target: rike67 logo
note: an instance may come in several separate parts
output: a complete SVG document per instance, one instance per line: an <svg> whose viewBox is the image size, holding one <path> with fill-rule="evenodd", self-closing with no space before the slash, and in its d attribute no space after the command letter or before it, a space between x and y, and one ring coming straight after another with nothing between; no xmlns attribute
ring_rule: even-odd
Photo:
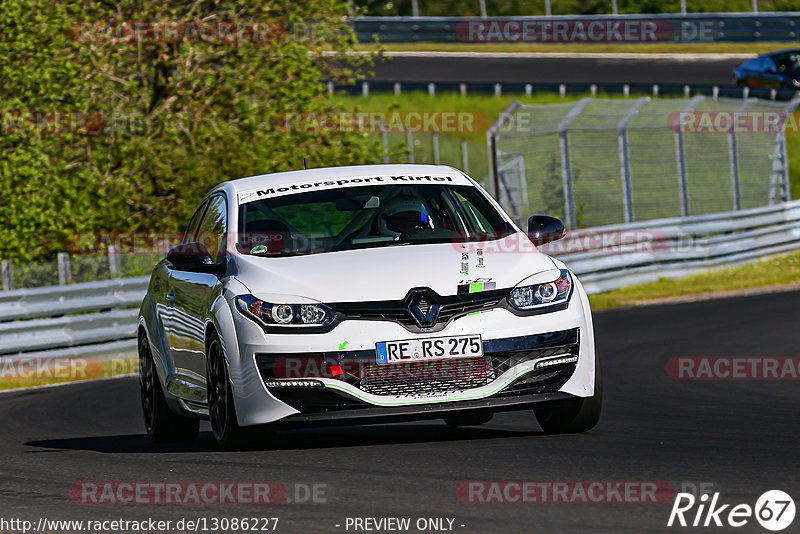
<svg viewBox="0 0 800 534"><path fill-rule="evenodd" d="M791 525L795 517L796 509L794 501L786 492L779 490L771 490L762 494L757 500L754 507L745 503L733 505L729 504L719 504L720 493L716 492L711 496L702 493L698 498L690 493L677 493L668 521L666 526L695 527L720 527L727 526L737 528L750 524L753 518L764 528L771 531L781 531Z"/></svg>

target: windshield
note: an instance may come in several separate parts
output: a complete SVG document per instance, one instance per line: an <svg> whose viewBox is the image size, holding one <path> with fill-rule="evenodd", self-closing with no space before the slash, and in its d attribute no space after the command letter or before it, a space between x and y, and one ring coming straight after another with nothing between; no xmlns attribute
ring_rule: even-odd
<svg viewBox="0 0 800 534"><path fill-rule="evenodd" d="M436 185L386 186L382 185L339 188L263 199L240 205L237 250L243 254L283 256L422 243L443 243L469 240L482 241L498 239L513 231L504 218L475 187L463 185Z"/></svg>

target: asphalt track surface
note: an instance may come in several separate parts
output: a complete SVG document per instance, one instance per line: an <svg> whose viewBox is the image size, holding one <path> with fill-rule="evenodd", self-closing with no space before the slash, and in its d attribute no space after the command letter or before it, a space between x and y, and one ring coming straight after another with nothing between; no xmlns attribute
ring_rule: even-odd
<svg viewBox="0 0 800 534"><path fill-rule="evenodd" d="M732 70L743 62L742 58L700 59L660 58L600 57L548 57L519 55L512 57L428 56L395 56L389 61L377 62L373 68L374 76L369 79L376 81L441 83L452 82L557 84L660 84L669 85L730 86L734 85Z"/></svg>
<svg viewBox="0 0 800 534"><path fill-rule="evenodd" d="M665 527L672 503L467 504L457 500L456 487L464 480L594 481L664 481L679 489L683 482L712 483L724 502L753 504L763 491L778 488L800 497L798 380L677 381L666 376L665 363L674 356L797 356L800 346L799 311L800 291L699 302L606 311L595 314L596 339L602 359L606 392L603 417L595 430L582 435L544 436L530 411L505 413L483 427L451 429L438 421L370 426L285 431L255 452L217 452L206 426L197 443L153 448L143 433L136 381L134 377L0 394L0 517L29 519L123 519L260 516L280 517L278 532L345 532L346 517L455 517L455 532L661 532L698 531ZM327 504L227 505L79 505L68 499L69 486L80 481L174 482L179 481L278 481L291 488L293 483L325 483L329 491ZM766 532L753 521L739 532Z"/></svg>

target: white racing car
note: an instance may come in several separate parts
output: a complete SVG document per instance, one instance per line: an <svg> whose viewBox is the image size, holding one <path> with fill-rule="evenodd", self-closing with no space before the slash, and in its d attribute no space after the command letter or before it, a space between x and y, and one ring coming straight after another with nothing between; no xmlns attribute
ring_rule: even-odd
<svg viewBox="0 0 800 534"><path fill-rule="evenodd" d="M282 428L304 424L360 423L439 418L454 426L486 423L496 411L532 409L542 428L549 433L589 431L597 422L601 406L601 389L589 303L580 283L565 265L533 247L563 237L565 228L557 218L531 216L526 235L476 182L455 168L425 165L380 165L314 169L250 177L223 183L210 192L191 217L183 240L156 266L138 318L141 398L147 432L154 441L194 440L200 419L209 419L217 441L224 449L245 446L264 428Z"/></svg>

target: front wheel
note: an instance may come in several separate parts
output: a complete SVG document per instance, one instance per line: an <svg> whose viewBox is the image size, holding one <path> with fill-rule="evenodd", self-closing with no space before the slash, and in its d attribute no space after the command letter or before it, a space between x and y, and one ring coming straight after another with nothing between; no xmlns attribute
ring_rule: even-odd
<svg viewBox="0 0 800 534"><path fill-rule="evenodd" d="M140 397L147 434L152 442L157 443L191 441L197 438L199 428L199 420L181 416L173 412L168 406L155 370L155 367L149 343L145 336L141 335L139 341L139 373Z"/></svg>
<svg viewBox="0 0 800 534"><path fill-rule="evenodd" d="M597 423L601 414L602 400L602 382L599 364L597 364L595 371L595 388L594 395L590 397L572 399L534 409L537 420L544 431L549 434L570 433L581 433L592 429Z"/></svg>
<svg viewBox="0 0 800 534"><path fill-rule="evenodd" d="M232 388L224 355L218 338L213 337L208 345L207 354L207 373L209 417L213 434L219 447L224 450L239 450L247 447L254 439L255 433L253 429L240 427L238 423Z"/></svg>

